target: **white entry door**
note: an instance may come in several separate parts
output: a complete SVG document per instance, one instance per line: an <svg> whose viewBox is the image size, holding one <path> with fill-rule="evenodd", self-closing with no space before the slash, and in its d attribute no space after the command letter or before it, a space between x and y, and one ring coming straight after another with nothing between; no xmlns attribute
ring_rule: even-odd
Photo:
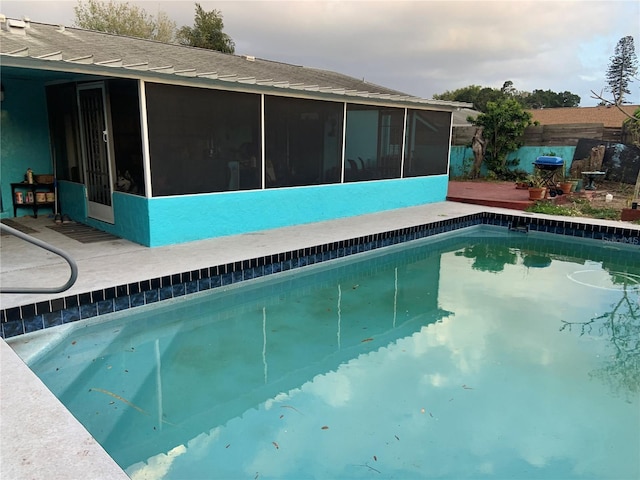
<svg viewBox="0 0 640 480"><path fill-rule="evenodd" d="M82 152L84 168L84 179L87 191L87 211L89 217L110 223L114 223L112 200L113 183L112 179L110 147L105 88L102 82L78 85L78 100L81 134Z"/></svg>

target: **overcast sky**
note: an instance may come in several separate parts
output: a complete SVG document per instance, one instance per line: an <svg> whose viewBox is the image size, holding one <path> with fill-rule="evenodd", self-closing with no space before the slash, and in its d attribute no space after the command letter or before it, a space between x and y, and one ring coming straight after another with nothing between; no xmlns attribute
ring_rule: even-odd
<svg viewBox="0 0 640 480"><path fill-rule="evenodd" d="M640 3L636 0L609 1L569 0L505 1L389 1L299 0L295 1L251 0L215 1L203 0L199 2L206 11L217 9L223 14L225 32L235 41L237 54L332 70L424 98L470 85L499 88L509 79L517 90L548 89L557 92L569 91L581 97L581 106L594 106L599 102L591 97L591 90L600 93L606 86L605 75L617 42L626 35L634 36L636 52L640 56ZM1 0L0 12L11 18L29 17L33 21L73 26L76 1L58 0ZM190 0L129 1L154 15L163 10L180 26L193 25L195 2ZM640 77L631 84L632 95L627 100L640 105Z"/></svg>

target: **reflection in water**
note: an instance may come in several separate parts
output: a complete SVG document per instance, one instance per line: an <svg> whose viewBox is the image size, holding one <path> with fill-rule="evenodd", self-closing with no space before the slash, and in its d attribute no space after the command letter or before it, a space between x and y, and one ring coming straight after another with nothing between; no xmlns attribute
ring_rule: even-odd
<svg viewBox="0 0 640 480"><path fill-rule="evenodd" d="M372 252L354 262L339 261L334 268L313 268L235 288L74 331L31 366L134 479L145 478L483 478L632 478L640 476L638 458L640 417L637 385L638 291L627 288L592 288L578 273L590 269L613 283L640 274L638 252L605 250L598 245L551 241L548 237L518 234L499 235L493 230L480 229L472 236L453 235L444 240L431 240L384 255ZM591 381L591 372L608 369L612 343L599 334L606 330L620 353L616 375L635 385L624 400L612 395L601 381ZM88 391L100 387L139 407L146 415L111 396ZM557 330L574 328L594 317L579 335L567 335Z"/></svg>
<svg viewBox="0 0 640 480"><path fill-rule="evenodd" d="M585 321L575 320L562 320L560 331L566 330L571 331L575 328L579 329L580 335L599 335L605 337L610 341L613 353L608 356L608 362L595 371L593 375L606 382L617 392L623 392L631 398L636 397L640 394L640 299L638 293L640 289L640 276L627 273L614 272L607 276L613 286L619 286L622 294L618 301L610 306L611 310L597 315ZM600 286L596 288L607 288Z"/></svg>
<svg viewBox="0 0 640 480"><path fill-rule="evenodd" d="M505 265L514 265L518 259L517 251L511 248L507 245L500 245L493 242L491 243L480 242L463 249L455 254L460 255L474 260L472 268L482 271L497 273L504 270Z"/></svg>

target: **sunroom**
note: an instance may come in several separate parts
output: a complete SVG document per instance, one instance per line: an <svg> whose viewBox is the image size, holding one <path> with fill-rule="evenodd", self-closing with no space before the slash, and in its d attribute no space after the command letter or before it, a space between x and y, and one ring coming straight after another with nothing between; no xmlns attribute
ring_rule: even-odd
<svg viewBox="0 0 640 480"><path fill-rule="evenodd" d="M2 32L3 143L2 166L3 217L9 216L14 198L7 198L10 183L22 182L27 167L55 173L56 202L48 213L57 213L147 246L157 246L351 216L441 201L446 198L452 110L468 105L424 100L336 73L253 58L42 24L4 20ZM17 215L33 213L24 208Z"/></svg>

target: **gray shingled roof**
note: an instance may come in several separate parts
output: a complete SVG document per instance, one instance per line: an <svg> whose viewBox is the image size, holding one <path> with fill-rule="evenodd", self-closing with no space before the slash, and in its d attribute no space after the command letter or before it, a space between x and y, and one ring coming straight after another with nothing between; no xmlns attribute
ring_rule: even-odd
<svg viewBox="0 0 640 480"><path fill-rule="evenodd" d="M452 123L454 127L459 126L471 126L467 119L470 116L475 119L481 112L468 108L461 108L458 110L453 112L453 118Z"/></svg>
<svg viewBox="0 0 640 480"><path fill-rule="evenodd" d="M188 78L190 83L224 85L231 87L230 83L235 83L234 88L263 91L289 89L324 96L350 96L401 103L421 104L426 107L448 110L469 106L468 104L421 99L336 72L266 60L252 57L227 54L211 50L164 43L30 21L0 18L2 25L0 32L0 54L3 66L136 78L167 79Z"/></svg>

